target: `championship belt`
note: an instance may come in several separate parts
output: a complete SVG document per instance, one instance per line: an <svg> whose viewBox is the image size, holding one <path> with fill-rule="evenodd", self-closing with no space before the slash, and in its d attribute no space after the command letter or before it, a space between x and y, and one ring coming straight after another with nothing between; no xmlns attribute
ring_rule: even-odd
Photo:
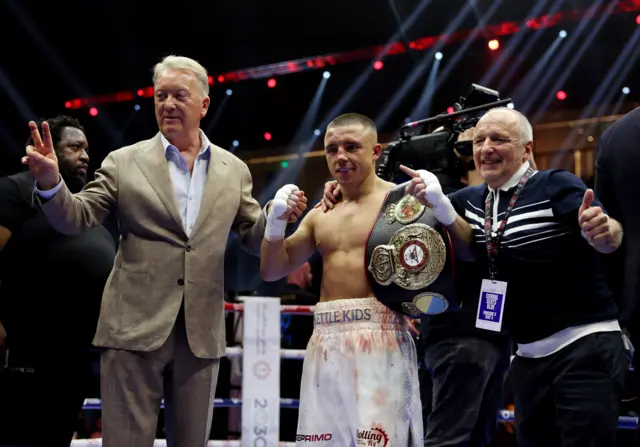
<svg viewBox="0 0 640 447"><path fill-rule="evenodd" d="M367 242L365 261L370 284L377 299L391 309L415 318L423 314L428 315L439 314L458 307L454 287L455 258L450 237L445 227L436 220L430 208L421 204L415 197L404 194L408 182L394 187L387 195Z"/></svg>

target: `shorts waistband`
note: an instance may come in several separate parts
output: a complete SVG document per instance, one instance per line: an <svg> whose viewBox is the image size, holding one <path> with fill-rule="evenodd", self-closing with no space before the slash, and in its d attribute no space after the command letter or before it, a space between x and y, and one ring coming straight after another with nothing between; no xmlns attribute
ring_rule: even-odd
<svg viewBox="0 0 640 447"><path fill-rule="evenodd" d="M318 303L315 307L314 314L314 327L333 327L345 325L377 323L381 325L396 325L404 327L405 323L403 317L399 314L391 310L374 298L354 298L352 299L343 299Z"/></svg>

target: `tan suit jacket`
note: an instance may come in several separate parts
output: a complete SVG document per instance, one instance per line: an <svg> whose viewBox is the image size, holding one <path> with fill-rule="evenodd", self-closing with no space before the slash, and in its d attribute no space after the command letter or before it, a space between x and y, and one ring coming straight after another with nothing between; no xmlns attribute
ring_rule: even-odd
<svg viewBox="0 0 640 447"><path fill-rule="evenodd" d="M93 342L97 346L149 352L160 347L170 335L184 297L186 331L191 351L200 358L217 358L224 355L226 346L223 302L224 255L230 230L238 231L245 249L258 255L266 221L260 206L252 196L252 179L246 164L227 151L212 144L209 167L200 210L190 237L185 234L178 208L159 132L155 137L111 152L105 159L94 180L78 194L71 194L65 185L41 207L54 228L65 234L74 234L98 225L113 211L119 223L120 244L111 273L105 287L96 335Z"/></svg>

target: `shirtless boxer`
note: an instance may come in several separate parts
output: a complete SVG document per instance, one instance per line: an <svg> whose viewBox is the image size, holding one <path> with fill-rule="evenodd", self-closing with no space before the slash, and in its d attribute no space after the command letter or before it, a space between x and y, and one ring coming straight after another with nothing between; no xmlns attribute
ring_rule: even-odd
<svg viewBox="0 0 640 447"><path fill-rule="evenodd" d="M311 210L291 237L284 240L285 220L268 219L261 255L261 275L267 281L278 280L301 266L317 249L323 257L323 270L320 302L315 308L314 332L308 344L303 368L297 437L297 445L397 447L422 446L423 432L417 370L418 363L415 346L403 316L393 312L374 298L365 273L364 259L368 237L387 193L394 185L379 178L375 173L375 160L382 154L375 125L370 119L358 114L346 114L335 119L328 125L325 137L325 150L329 170L341 187L342 199L331 212L325 213L319 208ZM420 175L432 175L425 172L418 173L405 168L405 172L415 178L406 190L422 201L428 197L438 218L444 225L459 224L455 211L440 189L434 201ZM290 194L298 188L288 184L289 190L274 199L272 217L295 208L296 195Z"/></svg>

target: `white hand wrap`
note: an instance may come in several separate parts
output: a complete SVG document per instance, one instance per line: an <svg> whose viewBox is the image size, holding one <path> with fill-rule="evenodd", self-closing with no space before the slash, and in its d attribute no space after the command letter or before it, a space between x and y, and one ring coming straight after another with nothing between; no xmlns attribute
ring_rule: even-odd
<svg viewBox="0 0 640 447"><path fill-rule="evenodd" d="M268 241L282 240L284 238L287 222L287 220L279 220L278 218L284 214L287 210L288 206L287 202L291 194L299 189L296 185L288 184L279 189L272 202L269 214L268 213L264 238Z"/></svg>
<svg viewBox="0 0 640 447"><path fill-rule="evenodd" d="M439 222L446 226L451 225L456 219L458 215L448 197L443 193L442 188L436 176L432 173L425 170L418 170L419 175L426 186L425 190L418 193L419 197L423 195L432 208L434 215Z"/></svg>

